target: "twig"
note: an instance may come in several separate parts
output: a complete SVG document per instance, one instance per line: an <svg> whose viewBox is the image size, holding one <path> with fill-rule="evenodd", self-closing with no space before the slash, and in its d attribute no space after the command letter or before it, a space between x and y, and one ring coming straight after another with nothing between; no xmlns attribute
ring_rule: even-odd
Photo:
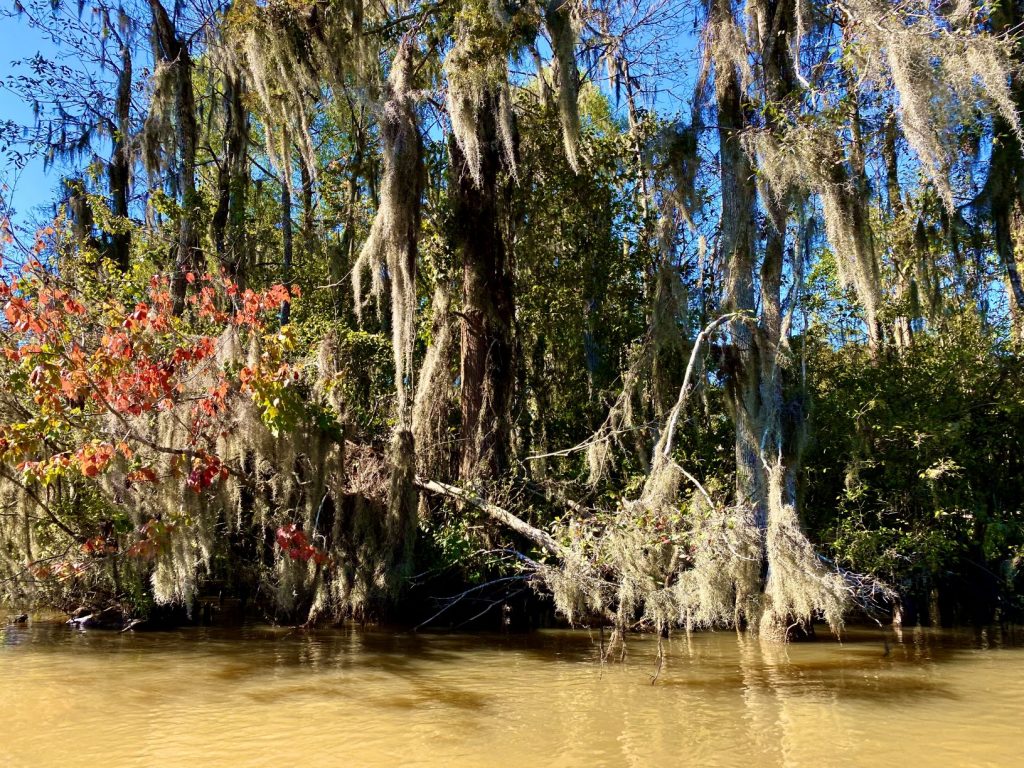
<svg viewBox="0 0 1024 768"><path fill-rule="evenodd" d="M414 627L413 631L417 631L428 624L434 621L469 595L497 584L514 580L521 580L533 577L528 574L518 574L513 576L502 577L468 589L459 594L444 599L447 601L443 608L427 619ZM479 615L486 613L486 610Z"/></svg>

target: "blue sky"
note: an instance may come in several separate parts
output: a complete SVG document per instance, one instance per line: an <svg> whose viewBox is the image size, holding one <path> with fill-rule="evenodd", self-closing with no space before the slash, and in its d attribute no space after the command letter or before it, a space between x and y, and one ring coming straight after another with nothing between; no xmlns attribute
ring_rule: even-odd
<svg viewBox="0 0 1024 768"><path fill-rule="evenodd" d="M61 51L37 29L33 29L26 19L14 15L9 0L0 0L0 76L0 122L11 121L21 125L30 125L33 121L32 109L15 94L3 87L3 81L20 70L12 62L29 58L39 53L50 59L66 57L73 69L80 65L70 51ZM44 170L42 159L33 159L23 168L19 169L4 155L0 153L0 183L9 187L2 192L3 204L0 213L11 214L12 221L19 230L32 230L36 224L48 221L53 214L53 202L59 195L60 172L68 170L59 166ZM664 29L654 30L645 50L665 68L654 81L669 90L649 95L655 107L667 113L689 112L685 100L691 91L696 65L692 58L695 41L687 26L676 37L668 31L674 24L666 24ZM680 24L688 19L689 15L670 12L665 20Z"/></svg>
<svg viewBox="0 0 1024 768"><path fill-rule="evenodd" d="M42 159L36 158L20 171L5 157L0 155L0 183L10 186L4 193L7 203L14 207L13 223L19 228L32 226L37 219L51 216L55 189L60 179L59 169L51 168L49 172L44 171ZM40 53L49 57L57 53L56 47L36 30L31 29L24 20L6 15L6 8L0 18L0 40L4 41L0 49L0 120L10 120L20 124L31 124L33 117L31 107L2 86L2 81L19 70L11 63Z"/></svg>

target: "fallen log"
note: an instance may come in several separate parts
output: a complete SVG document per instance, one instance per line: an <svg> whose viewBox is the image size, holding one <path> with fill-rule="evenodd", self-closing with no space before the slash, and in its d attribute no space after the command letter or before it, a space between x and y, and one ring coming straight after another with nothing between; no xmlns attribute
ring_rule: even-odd
<svg viewBox="0 0 1024 768"><path fill-rule="evenodd" d="M424 479L417 477L414 483L415 487L423 491L445 496L471 505L483 512L489 517L529 540L552 555L564 559L567 552L554 538L544 531L531 525L507 510L491 503L474 492L469 490L437 481Z"/></svg>

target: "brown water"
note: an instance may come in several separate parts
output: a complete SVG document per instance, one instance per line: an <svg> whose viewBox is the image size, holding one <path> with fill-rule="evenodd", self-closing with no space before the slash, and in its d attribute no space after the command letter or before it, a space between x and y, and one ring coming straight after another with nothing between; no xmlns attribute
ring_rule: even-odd
<svg viewBox="0 0 1024 768"><path fill-rule="evenodd" d="M654 685L656 641L648 636L631 639L625 664L598 664L596 638L584 632L553 632L522 636L464 636L345 631L307 633L266 629L123 634L72 631L61 625L0 628L0 766L490 766L879 766L1024 766L1024 651L1008 631L956 634L908 630L900 642L890 634L887 648L880 631L850 634L843 644L821 641L765 650L756 641L725 632L679 636L666 643L667 659Z"/></svg>

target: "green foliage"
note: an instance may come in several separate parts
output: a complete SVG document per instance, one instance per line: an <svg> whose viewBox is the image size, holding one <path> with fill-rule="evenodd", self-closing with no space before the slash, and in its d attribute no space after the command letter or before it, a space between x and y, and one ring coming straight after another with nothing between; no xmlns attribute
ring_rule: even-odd
<svg viewBox="0 0 1024 768"><path fill-rule="evenodd" d="M423 568L476 583L508 568L509 547L545 563L538 573L581 595L604 620L717 623L778 598L790 614L836 613L812 592L821 567L811 541L845 566L915 588L998 573L1007 594L1024 555L1024 381L1020 344L1022 309L998 285L1022 254L1020 145L1005 40L962 9L856 1L840 41L822 8L714 3L692 16L584 2L438 2L401 7L346 0L243 0L212 16L185 1L161 38L182 48L151 72L137 65L122 115L106 97L135 42L81 56L103 71L79 97L40 56L30 77L4 80L54 115L34 133L49 157L82 158L57 221L34 241L0 220L7 265L0 382L5 514L0 517L0 575L51 591L53 602L103 592L144 613L161 601L193 599L203 580L260 594L275 617L302 620L366 609L401 586L416 525ZM466 486L477 481L463 459L473 453L502 457L476 491L557 541L499 530L478 506L416 495L417 477ZM709 42L687 120L664 112L683 107L661 42L684 15L684 41ZM670 450L658 451L696 342L702 343ZM352 271L378 289L364 308L351 297ZM159 330L138 330L143 302L160 305ZM90 395L96 379L128 405L121 411ZM697 334L727 307L740 310L708 337ZM468 234L486 226L487 247L467 248ZM135 25L158 33L153 4ZM188 64L192 93L172 88ZM44 573L50 560L68 563L69 573ZM993 157L984 191L974 180ZM106 139L124 150L103 158Z"/></svg>
<svg viewBox="0 0 1024 768"><path fill-rule="evenodd" d="M315 350L325 344L330 348L330 355L336 367L325 377L325 387L328 394L334 396L342 411L339 415L354 429L354 437L373 441L387 432L393 417L390 406L394 397L394 365L389 335L354 329L346 323L331 320L322 316L308 316L296 324L293 332L297 349Z"/></svg>
<svg viewBox="0 0 1024 768"><path fill-rule="evenodd" d="M640 224L634 201L634 171L630 165L630 148L619 126L611 119L609 102L594 89L584 89L580 103L584 129L580 152L591 159L586 175L575 173L562 153L556 109L525 109L520 120L522 190L518 196L517 281L518 310L521 323L520 341L533 414L532 433L552 447L575 444L599 426L609 402L614 399L618 378L626 360L624 350L645 332L644 314L649 266L655 256L642 243L624 250L623 243Z"/></svg>
<svg viewBox="0 0 1024 768"><path fill-rule="evenodd" d="M1019 559L1024 545L1024 455L1021 435L1024 428L1024 378L1020 359L971 313L948 318L944 333L917 334L913 349L872 362L862 349L835 348L820 338L807 338L808 375L813 404L811 421L812 441L805 458L805 510L809 521L845 564L901 582L963 570L969 560L994 570Z"/></svg>

